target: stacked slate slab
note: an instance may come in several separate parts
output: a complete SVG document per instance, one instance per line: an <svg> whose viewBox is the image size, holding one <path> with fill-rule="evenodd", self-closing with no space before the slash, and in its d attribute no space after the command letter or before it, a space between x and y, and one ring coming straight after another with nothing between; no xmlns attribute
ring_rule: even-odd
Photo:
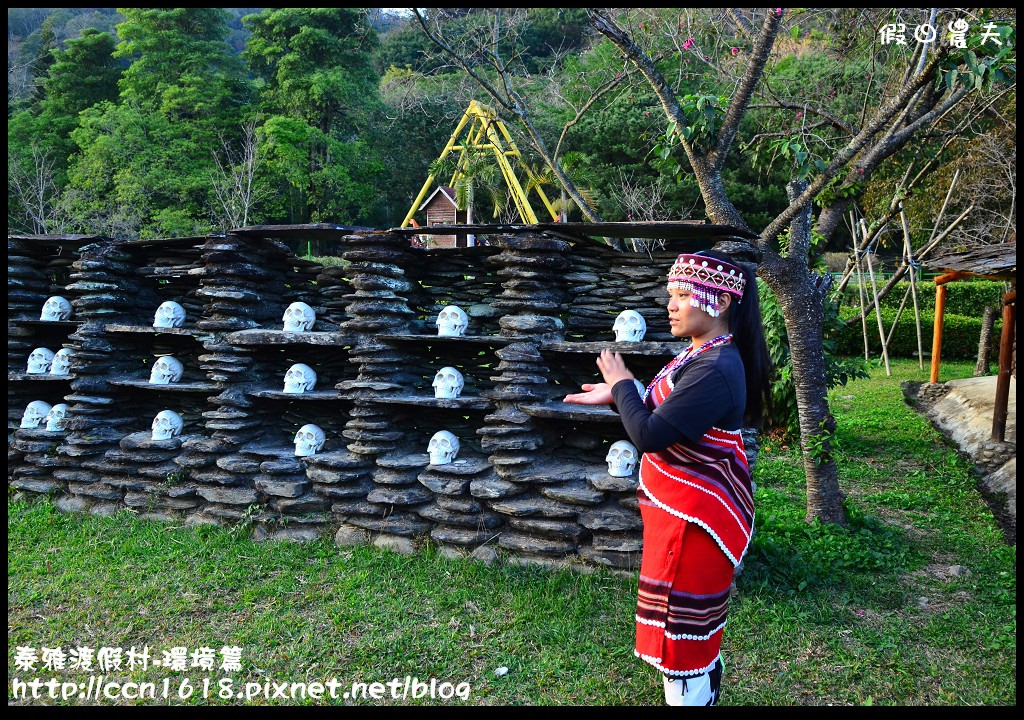
<svg viewBox="0 0 1024 720"><path fill-rule="evenodd" d="M111 241L101 240L82 247L79 257L73 262L64 295L71 303L77 327L68 337L67 347L72 349L70 394L63 399L69 407L63 425L66 436L56 450L62 465L53 469L53 477L68 493L57 502L68 509L83 509L92 505L92 497L78 493L89 488L100 479L100 474L86 465L100 458L104 452L115 447L122 434L120 430L128 422L114 406L113 389L108 382L117 351L107 336L104 325L116 313L131 308L131 294L138 286L131 280L136 268L129 254L121 250ZM110 494L101 488L100 494Z"/></svg>
<svg viewBox="0 0 1024 720"><path fill-rule="evenodd" d="M670 341L674 339L665 323L667 296L665 289L666 273L678 253L666 250L654 250L650 253L619 253L609 248L587 243L576 243L569 256L573 267L565 277L572 294L572 301L567 320L567 337L614 341L612 326L617 315L628 308L634 310L644 317L647 324L646 341Z"/></svg>
<svg viewBox="0 0 1024 720"><path fill-rule="evenodd" d="M15 320L22 319L37 319L43 304L49 296L50 278L46 271L48 261L42 249L28 238L8 237L8 349L9 371L23 372L27 357L35 346L32 339L36 334L32 328L21 325ZM15 410L9 404L9 411Z"/></svg>
<svg viewBox="0 0 1024 720"><path fill-rule="evenodd" d="M103 483L113 491L123 492L122 502L143 517L165 521L179 521L183 513L194 510L201 502L191 483L182 481L180 469L173 461L179 454L181 445L188 437L175 437L165 440L153 440L150 431L139 431L123 437L117 449L107 451L104 455L104 470ZM95 505L93 511L116 511L122 504L109 502Z"/></svg>
<svg viewBox="0 0 1024 720"><path fill-rule="evenodd" d="M250 508L263 502L268 514L259 518L273 525L285 508L301 506L297 501L309 488L302 468L281 443L282 432L274 434L272 430L282 419L270 416L247 392L262 381L266 368L256 368L254 346L234 344L228 338L229 332L262 328L281 329L284 311L290 302L313 300L312 284L320 266L295 259L284 244L271 238L233 234L208 238L202 247L201 267L189 273L200 281L196 295L206 303L196 329L205 333L200 367L218 391L208 398L202 417L203 432L182 444L182 454L175 460L196 483L198 495L205 501L200 520L214 523L235 522L251 516ZM260 481L270 494L256 486Z"/></svg>
<svg viewBox="0 0 1024 720"><path fill-rule="evenodd" d="M496 352L499 360L494 390L484 395L496 403L496 411L485 418L486 425L478 431L483 451L488 452L497 478L471 485L471 493L506 520L497 544L518 554L535 557L574 555L586 530L576 522L580 507L542 495L540 488L551 481L543 462L544 434L534 419L517 407L521 404L551 399L554 389L547 387L548 368L538 348L542 342L562 340L565 325L559 318L570 298L563 277L571 267L566 255L570 247L567 242L537 234L496 237L491 244L502 251L488 259L502 279L503 292L492 304L503 313L499 323L502 336L515 340Z"/></svg>
<svg viewBox="0 0 1024 720"><path fill-rule="evenodd" d="M392 453L377 457L372 486L365 498L354 497L341 499L332 506L332 512L343 517L346 524L367 530L379 535L409 537L426 534L432 526L416 514L416 509L431 499L431 493L417 482L417 477L430 460L426 454L410 454Z"/></svg>
<svg viewBox="0 0 1024 720"><path fill-rule="evenodd" d="M461 307L469 317L473 335L494 335L499 333L498 321L502 313L490 303L502 293L501 280L487 270L486 259L500 252L500 248L476 246L453 251L448 249L412 250L415 260L410 267L410 278L418 284L409 302L421 310L425 324L424 332L432 334L436 329L432 321L445 306L454 305Z"/></svg>
<svg viewBox="0 0 1024 720"><path fill-rule="evenodd" d="M176 438L168 447L140 447L151 436L150 428L158 411L169 408L184 417L190 430L203 407L202 398L182 393L117 385L118 380L146 382L152 364L159 355L173 355L186 366L184 381L197 379L195 344L177 337L174 342L160 340L151 328L158 305L165 300L174 300L184 307L190 326L204 311L194 294L197 282L189 279L189 272L198 266L197 238L160 241L128 242L84 249L70 288L83 294L72 302L85 321L72 339L75 345L76 377L65 426L71 430L68 440L80 462L79 468L68 472L72 501L90 506L92 513L108 513L126 505L139 510L139 503L153 495L139 512L172 518L175 502L166 498L159 503L153 487L167 484L179 469L171 461L182 441ZM139 329L138 333L112 332L109 327ZM187 501L178 510L183 511L192 506Z"/></svg>
<svg viewBox="0 0 1024 720"><path fill-rule="evenodd" d="M59 295L71 300L74 294L67 290L71 263L79 256L80 247L97 239L92 236L8 236L8 432L18 429L26 407L32 401L41 400L53 405L63 402L70 389L70 376L61 378L51 376L27 375L28 356L36 347L45 347L55 353L68 344L67 337L75 329L78 318L74 317L68 322L42 322L40 318L42 306L49 297ZM24 454L8 445L8 479L12 478L13 469L24 460ZM29 467L23 467L22 474L28 471Z"/></svg>
<svg viewBox="0 0 1024 720"><path fill-rule="evenodd" d="M16 429L9 443L9 455L8 474L10 487L23 492L50 495L66 489L63 483L56 480L53 475L55 470L74 467L74 463L65 456L58 454L57 449L66 442L66 431L47 431L43 429Z"/></svg>
<svg viewBox="0 0 1024 720"><path fill-rule="evenodd" d="M471 487L475 484L479 489L489 483L493 484L502 482L485 458L466 454L459 457L449 464L428 466L418 474L417 479L431 494L431 501L417 508L418 515L434 524L430 534L432 539L441 545L473 550L498 538L503 519L500 515L487 509L482 501L472 496Z"/></svg>
<svg viewBox="0 0 1024 720"><path fill-rule="evenodd" d="M319 304L308 303L316 309L318 317L335 326L339 326L350 319L347 313L348 302L345 298L352 293L351 282L346 275L346 269L339 265L321 267L320 271L315 280L318 293Z"/></svg>
<svg viewBox="0 0 1024 720"><path fill-rule="evenodd" d="M413 285L405 275L411 260L407 241L399 236L381 231L346 235L341 258L347 262L346 275L354 292L346 296L348 320L341 325L342 331L357 338L348 360L359 368L357 379L339 382L335 387L355 402L342 434L349 442L347 449L355 457L344 461L352 464L349 469L366 468L367 480L374 473L377 458L395 451L403 433L391 422L392 412L387 406L369 399L374 396L407 391L415 383L415 376L407 369L409 356L406 349L379 340L378 335L407 333L416 314L408 307L407 296ZM351 509L346 506L358 500L347 496L340 500L333 512L346 518ZM352 517L360 517L361 513L352 511Z"/></svg>

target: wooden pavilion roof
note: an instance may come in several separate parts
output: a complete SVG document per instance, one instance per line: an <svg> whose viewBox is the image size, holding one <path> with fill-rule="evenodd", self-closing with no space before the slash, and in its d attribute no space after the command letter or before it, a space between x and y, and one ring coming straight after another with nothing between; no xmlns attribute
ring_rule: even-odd
<svg viewBox="0 0 1024 720"><path fill-rule="evenodd" d="M962 252L952 252L924 261L925 267L933 270L981 277L1001 281L1016 282L1016 245L1014 236L1013 241L985 246Z"/></svg>

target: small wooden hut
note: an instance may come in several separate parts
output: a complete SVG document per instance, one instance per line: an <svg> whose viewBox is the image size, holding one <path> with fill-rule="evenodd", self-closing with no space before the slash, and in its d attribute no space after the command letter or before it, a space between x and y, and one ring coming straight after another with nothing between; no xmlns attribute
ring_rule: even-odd
<svg viewBox="0 0 1024 720"><path fill-rule="evenodd" d="M1010 379L1012 373L1015 378L1015 322L1016 246L1014 236L1009 242L986 246L965 252L955 252L937 257L925 263L927 268L943 273L935 279L936 289L932 358L930 382L938 383L947 283L976 277L1009 283L1012 287L1003 297L1003 322L1000 343L999 366L993 422L992 441L1004 442L1007 416Z"/></svg>
<svg viewBox="0 0 1024 720"><path fill-rule="evenodd" d="M426 213L426 226L466 224L468 219L468 211L458 210L454 188L440 185L421 205L418 210ZM474 236L470 234L461 234L457 235L431 235L431 246L448 248L455 247L469 247L474 245Z"/></svg>

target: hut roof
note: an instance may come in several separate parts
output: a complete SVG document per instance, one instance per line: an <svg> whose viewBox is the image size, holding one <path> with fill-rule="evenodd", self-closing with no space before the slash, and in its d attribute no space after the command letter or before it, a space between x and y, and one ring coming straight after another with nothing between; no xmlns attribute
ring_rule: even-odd
<svg viewBox="0 0 1024 720"><path fill-rule="evenodd" d="M1015 238L1010 242L983 246L962 252L950 252L923 262L926 268L939 271L954 272L982 277L990 279L1015 282L1016 274L1016 245Z"/></svg>
<svg viewBox="0 0 1024 720"><path fill-rule="evenodd" d="M417 210L418 212L430 205L436 195L439 193L453 205L458 210L454 188L446 186L439 186L420 206Z"/></svg>

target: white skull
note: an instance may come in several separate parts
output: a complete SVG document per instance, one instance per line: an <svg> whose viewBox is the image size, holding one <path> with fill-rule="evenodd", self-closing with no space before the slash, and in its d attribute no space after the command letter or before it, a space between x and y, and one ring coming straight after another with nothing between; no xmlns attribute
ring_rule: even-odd
<svg viewBox="0 0 1024 720"><path fill-rule="evenodd" d="M450 305L442 309L438 316L436 323L438 330L438 336L443 337L460 337L464 336L468 327L468 316L462 309L456 306Z"/></svg>
<svg viewBox="0 0 1024 720"><path fill-rule="evenodd" d="M21 428L32 429L37 429L46 418L52 407L46 402L37 400L29 403L24 411L20 426Z"/></svg>
<svg viewBox="0 0 1024 720"><path fill-rule="evenodd" d="M172 301L165 301L157 309L154 320L153 327L158 328L172 328L183 327L186 315L184 308L176 302Z"/></svg>
<svg viewBox="0 0 1024 720"><path fill-rule="evenodd" d="M179 382L183 373L183 364L175 358L170 356L164 356L157 359L152 368L149 380L149 384L162 385Z"/></svg>
<svg viewBox="0 0 1024 720"><path fill-rule="evenodd" d="M46 426L46 430L51 432L63 430L60 426L61 422L65 417L67 412L68 406L62 403L53 406L47 414L45 418Z"/></svg>
<svg viewBox="0 0 1024 720"><path fill-rule="evenodd" d="M312 307L305 303L301 302L294 302L288 306L283 316L284 327L284 331L293 332L312 331L315 321L315 312Z"/></svg>
<svg viewBox="0 0 1024 720"><path fill-rule="evenodd" d="M68 300L60 296L54 296L47 299L43 305L41 313L40 320L47 321L62 321L69 320L72 314L72 306Z"/></svg>
<svg viewBox="0 0 1024 720"><path fill-rule="evenodd" d="M56 352L52 361L49 372L50 375L55 375L62 376L70 374L71 366L71 361L74 355L74 351L67 348L63 348Z"/></svg>
<svg viewBox="0 0 1024 720"><path fill-rule="evenodd" d="M621 440L612 444L605 459L608 465L608 474L614 477L628 477L632 474L638 458L638 451L631 443L625 440Z"/></svg>
<svg viewBox="0 0 1024 720"><path fill-rule="evenodd" d="M47 374L49 370L55 355L50 349L40 347L33 350L28 357L27 370L27 374Z"/></svg>
<svg viewBox="0 0 1024 720"><path fill-rule="evenodd" d="M448 431L443 430L434 434L430 440L428 446L428 450L431 465L442 465L451 463L458 454L460 447L460 442L456 436Z"/></svg>
<svg viewBox="0 0 1024 720"><path fill-rule="evenodd" d="M325 433L321 428L313 424L306 424L299 429L294 438L295 452L295 456L304 457L313 456L318 451L322 449L325 443Z"/></svg>
<svg viewBox="0 0 1024 720"><path fill-rule="evenodd" d="M638 342L642 340L646 331L646 323L644 319L640 314L633 310L625 310L618 315L613 326L613 331L615 332L616 342Z"/></svg>
<svg viewBox="0 0 1024 720"><path fill-rule="evenodd" d="M314 389L317 381L317 375L314 370L307 365L299 363L292 365L286 373L284 379L284 386L283 393L289 393L300 394Z"/></svg>
<svg viewBox="0 0 1024 720"><path fill-rule="evenodd" d="M458 398L464 387L464 377L458 370L452 367L443 367L436 374L432 383L435 394L435 398Z"/></svg>
<svg viewBox="0 0 1024 720"><path fill-rule="evenodd" d="M170 410L163 410L156 415L151 426L153 440L168 440L181 434L183 427L183 422L181 416L175 412Z"/></svg>

